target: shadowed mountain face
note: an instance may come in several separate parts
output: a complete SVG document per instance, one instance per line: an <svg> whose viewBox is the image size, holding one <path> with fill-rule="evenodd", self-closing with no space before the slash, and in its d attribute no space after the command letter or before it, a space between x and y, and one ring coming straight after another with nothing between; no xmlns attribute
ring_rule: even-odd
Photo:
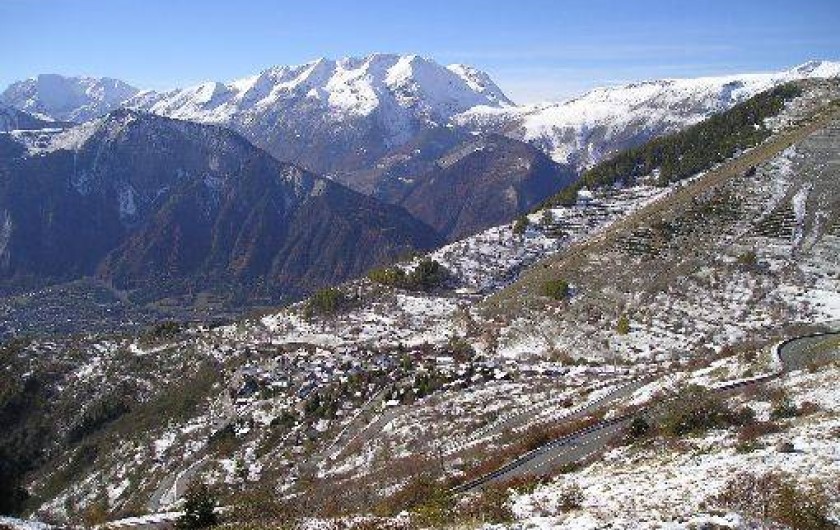
<svg viewBox="0 0 840 530"><path fill-rule="evenodd" d="M494 225L503 224L532 208L552 193L572 183L576 178L575 171L554 162L541 152L528 144L498 135L491 135L466 142L438 160L435 168L420 177L400 202L407 210L453 241Z"/></svg>
<svg viewBox="0 0 840 530"><path fill-rule="evenodd" d="M410 250L430 248L439 243L438 234L400 208L384 204L289 164L278 162L236 134L225 129L121 110L95 121L69 130L0 138L0 285L7 290L94 275L122 289L143 289L149 299L195 290L220 291L236 285L245 295L273 298L300 295L325 284L342 281Z"/></svg>
<svg viewBox="0 0 840 530"><path fill-rule="evenodd" d="M15 130L30 130L70 126L70 123L52 121L15 108L4 104L0 102L0 132L7 132Z"/></svg>

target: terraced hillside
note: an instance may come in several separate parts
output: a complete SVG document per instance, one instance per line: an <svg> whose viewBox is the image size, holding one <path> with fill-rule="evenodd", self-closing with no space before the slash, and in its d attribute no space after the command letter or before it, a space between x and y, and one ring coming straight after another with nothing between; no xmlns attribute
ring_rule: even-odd
<svg viewBox="0 0 840 530"><path fill-rule="evenodd" d="M780 132L763 144L675 189L666 200L658 201L613 225L607 232L550 258L523 275L514 285L486 301L487 314L503 318L522 317L537 319L552 337L538 347L574 351L595 359L608 350L629 358L684 355L719 348L735 340L769 336L773 322L794 322L804 312L817 316L835 309L840 278L836 277L840 243L833 229L840 214L837 179L840 117L836 108L831 106L806 123ZM544 300L538 295L542 284L559 277L573 285L573 295L557 313L544 311ZM528 332L514 324L499 341L512 344ZM629 321L629 333L618 335L614 331L622 316ZM828 95L836 90L827 85Z"/></svg>

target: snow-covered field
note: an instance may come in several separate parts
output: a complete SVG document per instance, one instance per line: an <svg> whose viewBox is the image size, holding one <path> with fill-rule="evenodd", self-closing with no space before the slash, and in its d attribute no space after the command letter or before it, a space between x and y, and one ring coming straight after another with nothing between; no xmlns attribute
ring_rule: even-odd
<svg viewBox="0 0 840 530"><path fill-rule="evenodd" d="M718 528L754 528L747 519L750 514L737 515L717 506L713 499L730 479L746 472L759 475L772 472L787 473L804 486L815 481L833 488L840 479L840 445L836 439L840 430L840 394L834 383L840 375L837 365L814 372L796 372L770 387L784 389L795 403L811 402L818 406L817 413L787 420L782 432L768 434L759 438L758 447L750 452L739 451L736 431L716 430L702 436L690 437L680 443L625 446L609 451L602 460L580 471L561 476L550 484L538 487L532 494L514 495L513 504L518 521L515 528L597 529L606 527L620 529L691 529L713 524ZM566 512L557 507L561 494L576 485L582 492L581 508ZM759 397L748 402L761 420L767 420L770 404ZM780 452L776 446L783 441L792 443L796 452ZM840 504L834 500L835 517L840 515Z"/></svg>

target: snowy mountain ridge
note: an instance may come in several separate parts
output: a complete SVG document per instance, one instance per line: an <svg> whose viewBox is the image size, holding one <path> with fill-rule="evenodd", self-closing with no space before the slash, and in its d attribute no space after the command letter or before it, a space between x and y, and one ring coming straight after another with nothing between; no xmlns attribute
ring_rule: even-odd
<svg viewBox="0 0 840 530"><path fill-rule="evenodd" d="M343 113L365 116L381 106L394 110L405 109L432 119L445 119L476 106L505 107L514 105L485 73L464 65L443 66L417 55L373 54L365 57L351 57L335 60L321 58L301 65L272 67L256 75L226 83L210 82L187 88L161 93L146 91L125 102L126 106L137 107L173 117L209 122L224 122L244 113L243 121L248 121L248 114L256 114L278 105L319 106L333 119L340 119Z"/></svg>
<svg viewBox="0 0 840 530"><path fill-rule="evenodd" d="M557 162L581 170L622 149L638 145L655 136L673 132L726 109L768 88L799 79L840 76L840 61L810 61L785 71L638 82L620 86L599 88L567 101L520 105L514 104L485 72L460 64L445 66L418 55L374 54L333 60L322 58L301 65L271 67L255 75L224 83L215 81L165 92L141 91L113 79L43 75L11 85L0 97L0 101L18 109L62 120L84 121L103 114L121 105L179 119L230 126L280 159L293 161L320 173L343 175L345 184L368 193L364 172L375 171L402 146L419 140L425 132L444 126L461 133L500 133L531 144L550 155Z"/></svg>
<svg viewBox="0 0 840 530"><path fill-rule="evenodd" d="M811 61L780 72L644 81L618 86L596 88L581 96L557 103L543 103L505 108L477 107L455 118L461 125L482 130L505 130L509 135L537 146L559 163L570 163L582 169L596 163L611 153L640 144L654 136L673 132L703 120L711 114L723 111L763 91L787 82L810 78L828 78L840 76L840 62L824 61Z"/></svg>
<svg viewBox="0 0 840 530"><path fill-rule="evenodd" d="M39 117L45 117L55 120L82 122L98 117L120 106L129 98L137 93L138 89L120 80L105 77L101 78L84 76L68 77L56 74L42 74L11 84L0 96L0 101L10 106L33 114Z"/></svg>

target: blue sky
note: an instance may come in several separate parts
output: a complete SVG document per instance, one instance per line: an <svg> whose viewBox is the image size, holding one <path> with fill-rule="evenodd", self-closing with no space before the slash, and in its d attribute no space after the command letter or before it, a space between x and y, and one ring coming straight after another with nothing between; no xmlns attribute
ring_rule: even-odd
<svg viewBox="0 0 840 530"><path fill-rule="evenodd" d="M0 0L0 86L4 87L15 80L46 72L117 77L142 88L164 89L210 80L228 80L252 74L272 65L301 63L322 56L333 58L377 52L419 53L444 63L463 62L485 69L514 100L521 102L564 98L592 87L660 77L678 77L780 69L815 58L840 60L840 0L690 0L588 0L584 1L544 0L321 0L288 1L249 0Z"/></svg>

